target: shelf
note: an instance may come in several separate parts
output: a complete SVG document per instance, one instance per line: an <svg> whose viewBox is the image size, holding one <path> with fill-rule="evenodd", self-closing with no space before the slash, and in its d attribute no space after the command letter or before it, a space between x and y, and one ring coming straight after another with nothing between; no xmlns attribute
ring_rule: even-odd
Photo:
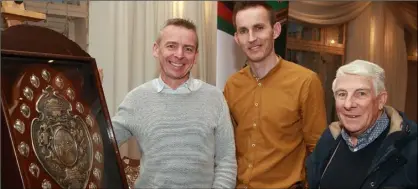
<svg viewBox="0 0 418 189"><path fill-rule="evenodd" d="M417 56L409 56L407 57L408 61L418 62L417 61Z"/></svg>
<svg viewBox="0 0 418 189"><path fill-rule="evenodd" d="M289 38L287 40L286 47L287 49L298 50L316 52L324 52L332 54L340 55L344 55L344 48L342 47L329 46L327 45L321 44L318 42L314 42L301 40Z"/></svg>
<svg viewBox="0 0 418 189"><path fill-rule="evenodd" d="M29 11L21 8L9 6L10 5L5 4L5 2L2 2L2 6L1 11L2 15L6 20L10 19L11 20L32 21L40 21L45 19L47 15L33 11Z"/></svg>

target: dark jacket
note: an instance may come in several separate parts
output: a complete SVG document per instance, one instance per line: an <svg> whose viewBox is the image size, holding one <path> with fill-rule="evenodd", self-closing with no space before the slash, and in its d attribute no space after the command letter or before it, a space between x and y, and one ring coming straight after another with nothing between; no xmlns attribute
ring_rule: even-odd
<svg viewBox="0 0 418 189"><path fill-rule="evenodd" d="M362 189L371 188L417 188L417 124L407 119L403 113L396 111L393 107L386 106L386 112L390 120L390 126L389 131L381 146L378 150L373 160L366 177L361 187ZM306 161L306 169L309 188L319 188L322 175L337 144L342 139L341 134L341 127L339 122L334 122L324 132L318 142L315 149L308 157Z"/></svg>

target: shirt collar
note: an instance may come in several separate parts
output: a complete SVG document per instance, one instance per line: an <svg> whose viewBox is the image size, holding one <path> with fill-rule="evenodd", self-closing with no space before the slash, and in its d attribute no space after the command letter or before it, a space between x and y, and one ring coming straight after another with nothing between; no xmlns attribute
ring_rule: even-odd
<svg viewBox="0 0 418 189"><path fill-rule="evenodd" d="M270 75L274 73L277 69L278 70L281 65L280 64L280 63L282 59L282 57L278 55L277 57L276 55L276 60L277 64L262 78L258 78L254 72L253 74L253 72L250 65L248 63L248 72L252 77L258 81L259 80L265 78Z"/></svg>
<svg viewBox="0 0 418 189"><path fill-rule="evenodd" d="M183 88L187 89L190 92L195 91L199 89L202 83L197 79L193 78L192 74L190 74L189 77L190 78L176 89L177 90ZM156 89L158 93L162 92L164 89L168 89L173 90L162 80L161 76L161 74L157 80L156 78L156 82L154 82Z"/></svg>

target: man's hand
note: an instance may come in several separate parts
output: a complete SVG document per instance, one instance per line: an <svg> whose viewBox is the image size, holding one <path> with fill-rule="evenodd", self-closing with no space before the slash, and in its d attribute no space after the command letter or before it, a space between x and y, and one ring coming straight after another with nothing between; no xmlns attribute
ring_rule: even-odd
<svg viewBox="0 0 418 189"><path fill-rule="evenodd" d="M104 78L103 74L103 70L104 69L100 68L98 69L101 83L103 83L103 76Z"/></svg>

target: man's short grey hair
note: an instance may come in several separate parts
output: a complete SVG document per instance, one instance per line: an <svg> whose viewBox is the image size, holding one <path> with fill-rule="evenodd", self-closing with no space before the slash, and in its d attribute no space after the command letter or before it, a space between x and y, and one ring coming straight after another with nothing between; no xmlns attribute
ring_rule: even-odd
<svg viewBox="0 0 418 189"><path fill-rule="evenodd" d="M335 84L338 77L348 74L355 75L370 77L372 78L374 90L376 95L386 90L385 85L385 70L378 65L364 60L356 60L342 66L337 70L336 77L333 82L332 85L332 89L334 93L335 91Z"/></svg>
<svg viewBox="0 0 418 189"><path fill-rule="evenodd" d="M198 49L199 45L197 31L196 26L193 22L193 21L187 19L181 18L170 18L172 19L168 19L163 27L160 31L156 40L157 43L160 43L161 38L162 30L168 26L173 26L182 27L191 30L195 33L196 37L196 50Z"/></svg>

